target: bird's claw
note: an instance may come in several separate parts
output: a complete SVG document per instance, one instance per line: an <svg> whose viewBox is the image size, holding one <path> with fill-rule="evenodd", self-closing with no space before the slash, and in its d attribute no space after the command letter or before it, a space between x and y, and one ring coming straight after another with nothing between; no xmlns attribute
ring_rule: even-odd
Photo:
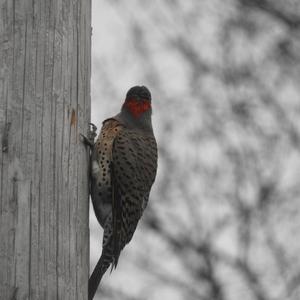
<svg viewBox="0 0 300 300"><path fill-rule="evenodd" d="M90 140L89 139L89 138L84 135L80 133L81 138L82 136L83 142L83 143L91 147L91 149L94 145L93 139L92 141Z"/></svg>
<svg viewBox="0 0 300 300"><path fill-rule="evenodd" d="M96 137L96 132L97 128L93 123L88 123L90 127L91 125L92 129L93 130L90 129L91 132L92 130L93 134L94 132Z"/></svg>
<svg viewBox="0 0 300 300"><path fill-rule="evenodd" d="M84 143L92 148L94 145L94 140L97 134L96 132L97 128L93 123L87 123L89 124L89 128L87 136L84 135L80 133L80 135L83 139L83 141Z"/></svg>

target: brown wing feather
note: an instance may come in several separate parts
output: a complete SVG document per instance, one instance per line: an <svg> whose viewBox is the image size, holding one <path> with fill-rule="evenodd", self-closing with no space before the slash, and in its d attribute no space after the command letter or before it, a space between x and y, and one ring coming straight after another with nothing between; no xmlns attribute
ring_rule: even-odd
<svg viewBox="0 0 300 300"><path fill-rule="evenodd" d="M120 252L131 239L136 228L138 222L148 201L150 190L156 176L157 162L157 149L155 139L152 134L146 135L137 131L125 129L118 133L114 141L112 150L113 164L112 182L113 188L113 236L114 244L113 249L115 261L114 264L116 266Z"/></svg>

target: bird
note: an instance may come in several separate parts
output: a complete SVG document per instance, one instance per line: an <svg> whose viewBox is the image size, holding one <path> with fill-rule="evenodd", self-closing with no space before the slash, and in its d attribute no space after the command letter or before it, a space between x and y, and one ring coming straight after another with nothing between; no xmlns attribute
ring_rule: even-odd
<svg viewBox="0 0 300 300"><path fill-rule="evenodd" d="M102 253L90 277L88 285L88 299L92 300L97 290L103 275L111 265L111 271L117 267L120 254L123 249L131 240L141 217L148 203L150 191L156 177L158 156L157 151L157 145L152 126L152 103L151 94L148 88L144 86L134 86L128 90L120 112L116 115L103 121L100 133L95 143L84 137L87 144L91 145L91 163L90 190L93 207L97 219L103 230ZM90 136L95 137L95 126Z"/></svg>

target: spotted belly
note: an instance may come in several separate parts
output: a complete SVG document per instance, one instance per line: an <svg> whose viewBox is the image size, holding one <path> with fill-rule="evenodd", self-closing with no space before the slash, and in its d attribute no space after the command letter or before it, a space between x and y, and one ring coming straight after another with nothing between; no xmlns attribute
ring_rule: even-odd
<svg viewBox="0 0 300 300"><path fill-rule="evenodd" d="M110 119L104 122L101 132L96 142L94 150L92 156L92 163L91 167L92 183L91 189L92 201L97 219L101 226L103 227L107 219L112 212L112 193L111 174L112 152L112 148L115 137L122 128L119 122L113 119Z"/></svg>
<svg viewBox="0 0 300 300"><path fill-rule="evenodd" d="M96 160L92 162L92 201L97 219L101 226L104 227L105 222L107 218L112 212L112 189L111 185L110 174L109 163L105 162L104 168L99 166L99 162Z"/></svg>

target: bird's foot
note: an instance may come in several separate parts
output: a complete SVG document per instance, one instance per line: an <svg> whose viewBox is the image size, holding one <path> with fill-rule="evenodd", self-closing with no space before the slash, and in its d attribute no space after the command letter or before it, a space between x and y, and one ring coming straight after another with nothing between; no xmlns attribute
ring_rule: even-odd
<svg viewBox="0 0 300 300"><path fill-rule="evenodd" d="M92 123L89 123L89 128L87 136L80 134L83 140L83 143L91 147L92 149L94 146L94 140L97 134L96 131L97 131L97 127Z"/></svg>

